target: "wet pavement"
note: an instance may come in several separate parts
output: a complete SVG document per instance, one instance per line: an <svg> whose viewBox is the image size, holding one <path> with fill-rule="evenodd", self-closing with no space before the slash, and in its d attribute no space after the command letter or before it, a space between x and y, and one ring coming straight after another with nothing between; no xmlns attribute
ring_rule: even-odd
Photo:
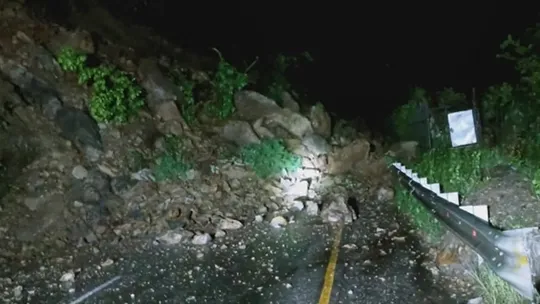
<svg viewBox="0 0 540 304"><path fill-rule="evenodd" d="M39 267L29 265L15 274L4 273L13 267L2 267L2 278L12 278L0 284L4 290L3 298L5 303L325 303L320 298L337 227L300 220L283 228L274 228L265 223L250 225L221 239L208 246L181 245L171 246L156 245L150 241L101 249L100 253L78 254L73 260L63 259L38 263ZM329 303L456 303L440 284L435 284L430 272L422 266L422 256L411 236L404 234L408 229L391 222L381 225L392 218L381 218L381 222L373 221L367 226L361 219L343 229ZM77 274L71 285L60 282L60 277L72 268ZM95 293L89 292L111 279L115 281ZM107 266L102 265L107 258L115 262ZM14 301L14 294L18 296L18 301ZM85 295L86 299L82 302L80 297Z"/></svg>

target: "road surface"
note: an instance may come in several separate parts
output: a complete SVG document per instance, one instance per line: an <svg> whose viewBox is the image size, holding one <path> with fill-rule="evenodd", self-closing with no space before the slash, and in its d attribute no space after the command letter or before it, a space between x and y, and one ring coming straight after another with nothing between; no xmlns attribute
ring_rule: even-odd
<svg viewBox="0 0 540 304"><path fill-rule="evenodd" d="M250 225L207 246L184 245L166 246L149 241L136 243L125 247L117 245L104 248L98 253L77 254L72 261L68 258L40 262L20 268L13 274L14 268L4 264L2 277L9 277L11 281L3 284L5 299L13 299L15 293L19 299L18 303L242 303L324 303L321 291L329 277L326 273L338 229L334 226L300 220L283 228L274 228L265 223ZM457 303L443 287L434 283L431 273L422 266L422 255L414 239L394 223L384 223L387 219L382 218L367 225L361 219L343 228L328 303ZM60 276L74 269L76 275L73 283L69 284L60 282ZM91 290L110 280L117 278L113 283L95 293L89 294ZM74 302L83 295L89 296L84 301Z"/></svg>

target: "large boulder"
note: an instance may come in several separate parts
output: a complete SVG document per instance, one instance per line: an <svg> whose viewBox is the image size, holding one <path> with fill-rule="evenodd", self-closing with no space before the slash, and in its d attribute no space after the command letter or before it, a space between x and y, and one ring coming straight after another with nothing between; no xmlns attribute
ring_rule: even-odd
<svg viewBox="0 0 540 304"><path fill-rule="evenodd" d="M328 156L328 166L327 170L329 174L335 175L348 173L356 167L360 162L365 161L369 158L370 148L370 143L366 139L358 138L349 144L345 146L341 147L336 147Z"/></svg>

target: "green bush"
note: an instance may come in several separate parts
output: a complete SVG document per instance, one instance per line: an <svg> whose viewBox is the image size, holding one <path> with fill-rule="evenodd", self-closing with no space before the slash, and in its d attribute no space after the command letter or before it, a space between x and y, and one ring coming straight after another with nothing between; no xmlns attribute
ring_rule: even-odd
<svg viewBox="0 0 540 304"><path fill-rule="evenodd" d="M224 60L224 59L217 49L213 49L218 53L220 60L212 82L216 97L215 101L206 105L206 111L209 115L223 119L227 118L235 112L234 95L237 91L242 90L248 83L248 78L247 71L243 72L239 72L233 65Z"/></svg>
<svg viewBox="0 0 540 304"><path fill-rule="evenodd" d="M187 159L184 154L181 141L178 137L170 135L165 137L164 144L164 151L157 156L153 170L153 174L157 181L178 180L182 180L187 178L189 172L193 166Z"/></svg>
<svg viewBox="0 0 540 304"><path fill-rule="evenodd" d="M427 96L427 92L423 89L418 87L413 89L411 96L408 102L402 105L395 110L392 115L393 125L399 139L402 140L410 140L411 135L414 131L412 122L414 121L419 106L428 104L429 100Z"/></svg>
<svg viewBox="0 0 540 304"><path fill-rule="evenodd" d="M478 267L478 269L473 274L473 278L480 287L483 303L488 304L529 304L532 302L525 299L510 285L496 274L484 263Z"/></svg>
<svg viewBox="0 0 540 304"><path fill-rule="evenodd" d="M259 177L266 178L277 175L285 170L293 172L300 168L302 163L301 157L289 152L280 140L272 139L267 139L258 144L251 144L243 147L240 152L240 157L244 163L250 166Z"/></svg>
<svg viewBox="0 0 540 304"><path fill-rule="evenodd" d="M100 122L105 122L124 123L137 114L140 109L144 106L144 101L141 97L143 92L141 88L136 83L134 78L125 72L108 65L102 65L95 67L90 67L86 65L87 56L76 52L70 48L63 48L57 59L59 64L63 70L77 73L79 77L79 84L90 84L92 87L92 94L89 106L90 112L95 119Z"/></svg>
<svg viewBox="0 0 540 304"><path fill-rule="evenodd" d="M457 92L452 88L445 88L441 91L437 92L438 97L439 101L439 106L446 107L446 108L465 107L469 106L466 95L462 93L458 92Z"/></svg>
<svg viewBox="0 0 540 304"><path fill-rule="evenodd" d="M195 102L193 91L195 84L190 81L185 81L180 87L181 90L184 96L184 102L181 106L182 115L184 119L188 125L192 125L196 120L196 112L197 108Z"/></svg>
<svg viewBox="0 0 540 304"><path fill-rule="evenodd" d="M501 53L497 56L513 63L521 78L519 82L514 84L504 83L500 85L492 86L482 98L484 123L484 128L494 143L505 147L508 153L517 158L540 160L540 116L536 113L540 113L540 57L537 52L540 45L538 40L540 29L536 27L528 30L524 36L523 41L514 39L510 34L501 45Z"/></svg>

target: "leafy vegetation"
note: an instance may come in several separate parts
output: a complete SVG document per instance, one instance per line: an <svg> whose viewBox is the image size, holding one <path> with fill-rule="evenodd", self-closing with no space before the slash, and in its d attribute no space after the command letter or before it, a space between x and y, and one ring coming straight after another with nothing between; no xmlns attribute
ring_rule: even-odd
<svg viewBox="0 0 540 304"><path fill-rule="evenodd" d="M238 71L233 65L225 60L218 50L214 49L218 53L220 60L216 70L211 78L212 100L201 107L194 92L198 84L189 78L186 72L172 71L170 76L178 86L183 95L183 102L180 106L183 117L188 124L194 123L200 110L208 116L220 119L227 119L235 112L234 101L234 94L248 85L248 71L255 65L256 60L243 72ZM267 178L283 172L283 170L293 172L301 166L301 158L289 152L281 141L273 139L263 140L260 144L254 144L243 147L239 154L241 161L251 167L260 178ZM283 55L278 55L275 61L270 83L265 83L261 85L268 85L267 94L279 103L283 93L290 91L292 87L285 76L290 66L298 64L298 59L294 57L287 57ZM165 176L177 176L177 172L183 172L190 169L179 155L167 153L160 158L156 171L157 175L166 179ZM303 53L304 58L311 61L311 56L307 53Z"/></svg>
<svg viewBox="0 0 540 304"><path fill-rule="evenodd" d="M182 148L182 143L181 139L175 136L169 135L164 138L163 151L157 156L153 172L157 181L178 180L187 179L189 176L189 172L193 167L185 155L185 152Z"/></svg>
<svg viewBox="0 0 540 304"><path fill-rule="evenodd" d="M213 50L218 53L220 60L217 67L210 80L211 88L206 88L209 93L208 101L198 99L194 91L199 90L202 84L190 78L186 71L179 71L173 68L168 74L179 88L183 95L182 102L179 106L184 120L190 125L196 122L198 114L202 113L209 117L221 119L227 119L235 112L234 97L235 93L245 88L248 84L248 71L255 65L256 60L242 73L230 63L226 61L218 50Z"/></svg>
<svg viewBox="0 0 540 304"><path fill-rule="evenodd" d="M272 139L267 139L258 144L251 144L242 148L240 152L240 156L243 162L251 167L258 176L262 178L267 178L280 173L284 170L291 172L296 171L301 165L301 157L298 156L288 151L285 146L280 140Z"/></svg>
<svg viewBox="0 0 540 304"><path fill-rule="evenodd" d="M396 111L394 113L392 117L394 125L394 128L399 138L404 139L409 139L411 130L411 120L414 120L418 107L428 103L429 101L426 96L426 91L421 88L414 88L411 95L409 102L403 105Z"/></svg>
<svg viewBox="0 0 540 304"><path fill-rule="evenodd" d="M185 69L181 69L177 67L173 64L171 68L167 71L167 75L172 81L176 85L177 85L182 95L180 99L177 104L180 110L182 116L185 121L189 125L193 124L196 120L196 116L197 106L195 99L194 91L197 83L188 77L187 73Z"/></svg>
<svg viewBox="0 0 540 304"><path fill-rule="evenodd" d="M89 84L92 88L92 95L89 105L90 112L97 121L103 122L124 123L134 116L143 105L142 90L128 74L113 67L105 64L94 67L87 65L87 55L75 52L72 48L64 48L57 58L60 65L65 71L77 73L79 84ZM217 67L210 80L211 90L209 101L198 100L195 91L199 83L193 80L185 70L180 71L175 69L169 70L169 75L176 84L183 96L179 105L183 118L190 125L196 122L198 113L201 109L207 116L222 119L227 119L235 112L234 99L234 94L248 85L248 72L254 65L256 60L242 73L230 63L226 61L218 50L214 49L218 54L220 59ZM266 178L287 171L294 171L301 166L301 158L288 151L280 140L269 139L257 144L248 145L242 148L239 155L243 162L251 167L259 177ZM187 178L192 165L187 159L180 139L174 136L167 136L164 141L164 150L154 157L153 174L158 181L173 180L181 180ZM292 87L285 75L291 66L297 66L298 58L277 55L271 76L271 81L267 86L267 93L279 103L283 93L291 91ZM129 166L136 170L141 169L148 160L139 153L133 152L129 160ZM311 61L312 57L308 53L304 53L303 58Z"/></svg>
<svg viewBox="0 0 540 304"><path fill-rule="evenodd" d="M481 287L482 292L483 303L492 304L498 304L502 303L507 304L528 304L532 302L526 300L509 285L497 276L485 265L481 265L478 270L472 275L477 284Z"/></svg>
<svg viewBox="0 0 540 304"><path fill-rule="evenodd" d="M212 82L216 97L215 102L207 104L206 110L210 114L221 119L227 118L234 113L235 109L234 102L234 94L245 87L248 83L248 77L247 72L249 67L245 72L241 73L231 64L224 60L224 59L217 49L213 49L218 53L220 60Z"/></svg>
<svg viewBox="0 0 540 304"><path fill-rule="evenodd" d="M181 112L184 119L189 125L193 124L196 120L196 111L197 109L193 92L195 84L191 81L185 81L180 88L184 96L183 104L181 106Z"/></svg>
<svg viewBox="0 0 540 304"><path fill-rule="evenodd" d="M450 148L449 132L444 120L432 114L429 123L432 141L432 149L423 153L416 163L409 165L422 175L441 183L447 191L457 191L466 195L481 182L483 169L489 168L499 164L511 164L530 177L535 193L540 196L540 116L536 113L540 113L540 52L540 26L529 30L521 41L510 36L501 44L501 52L497 57L511 61L521 78L517 83L506 82L492 86L486 90L480 100L481 105L479 112L482 122L483 141L478 146L455 149ZM394 115L394 124L400 130L399 137L406 136L406 130L410 128L410 122L417 109L417 105L424 104L431 108L442 107L448 109L461 109L470 107L465 94L447 88L437 94L439 102L435 105L428 97L424 89L415 89L409 102L397 110ZM418 228L428 234L430 240L440 240L441 227L418 202L402 188L397 194L397 207L408 215ZM480 269L474 276L484 291L483 298L486 303L525 303L517 293L488 269Z"/></svg>
<svg viewBox="0 0 540 304"><path fill-rule="evenodd" d="M63 48L57 59L59 64L65 71L77 73L79 84L89 84L92 88L92 95L89 104L90 112L95 119L100 122L125 123L139 111L144 105L144 101L142 97L142 90L131 76L125 72L121 71L110 65L100 65L96 67L91 67L87 65L87 55L79 53L70 48Z"/></svg>

